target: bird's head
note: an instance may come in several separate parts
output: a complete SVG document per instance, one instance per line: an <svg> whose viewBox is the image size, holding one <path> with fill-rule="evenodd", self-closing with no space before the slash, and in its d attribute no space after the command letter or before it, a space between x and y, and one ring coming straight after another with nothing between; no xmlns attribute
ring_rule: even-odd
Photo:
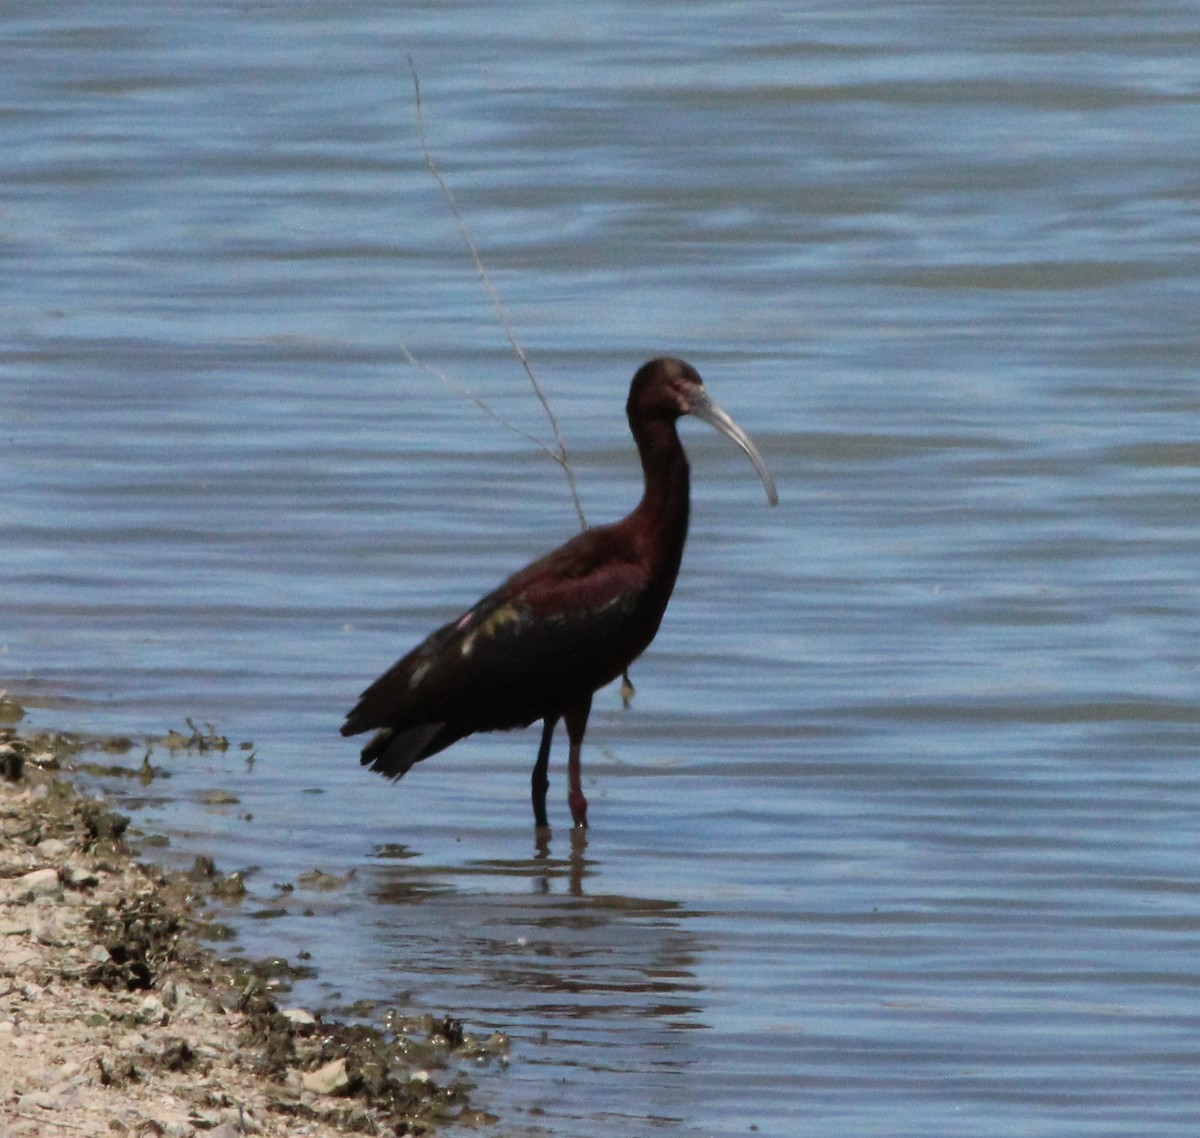
<svg viewBox="0 0 1200 1138"><path fill-rule="evenodd" d="M646 362L634 375L626 408L631 424L637 420L665 419L672 422L684 415L693 415L709 424L736 443L750 458L763 482L770 505L777 504L777 493L773 479L754 443L729 415L711 400L696 369L681 359L662 357Z"/></svg>

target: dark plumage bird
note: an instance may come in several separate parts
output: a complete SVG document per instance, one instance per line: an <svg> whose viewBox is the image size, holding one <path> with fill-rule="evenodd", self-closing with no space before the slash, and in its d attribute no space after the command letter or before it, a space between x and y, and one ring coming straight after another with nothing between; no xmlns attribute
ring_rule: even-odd
<svg viewBox="0 0 1200 1138"><path fill-rule="evenodd" d="M542 738L532 778L532 797L536 826L547 826L545 802L552 735L561 717L569 736L569 803L575 826L586 826L587 803L581 787L580 752L594 692L621 675L654 639L673 589L681 561L689 517L689 465L675 426L681 415L694 414L733 440L753 461L772 505L778 501L773 480L751 439L708 397L698 372L683 360L660 357L641 366L632 379L626 410L644 472L644 493L636 509L620 522L588 529L517 573L459 617L437 630L366 689L340 730L346 736L375 729L377 733L362 751L362 763L390 778L399 779L413 765L475 732L515 729L543 720Z"/></svg>

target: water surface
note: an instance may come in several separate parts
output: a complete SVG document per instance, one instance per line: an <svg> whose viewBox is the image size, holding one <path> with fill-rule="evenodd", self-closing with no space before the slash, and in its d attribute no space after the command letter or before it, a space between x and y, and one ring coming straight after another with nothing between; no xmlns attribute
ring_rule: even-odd
<svg viewBox="0 0 1200 1138"><path fill-rule="evenodd" d="M319 2L279 5L11 4L0 18L0 270L6 315L0 349L0 685L41 704L36 721L99 731L162 732L192 715L256 750L153 757L173 774L138 801L137 825L249 872L253 895L233 918L247 952L310 952L317 973L296 1002L456 1013L474 1030L512 1033L512 1064L476 1076L505 1133L953 1136L1195 1134L1200 1028L1198 441L1200 338L1200 13L1192 4L919 6L610 3L579 12L545 4L402 6ZM414 641L576 526L564 480L547 457L405 360L404 346L468 383L527 431L549 433L418 149L406 52L419 64L431 142L562 423L591 521L619 517L641 489L622 413L628 376L650 354L683 354L762 448L781 488L772 512L745 458L698 423L683 426L693 465L693 529L676 595L626 712L614 689L597 696L584 759L593 830L571 842L561 768L553 771L551 847L535 848L526 802L536 731L469 740L390 786L366 775L336 727L361 688ZM263 923L246 916L310 869L354 875L340 892L286 894L287 917ZM204 806L213 787L232 789L237 805Z"/></svg>

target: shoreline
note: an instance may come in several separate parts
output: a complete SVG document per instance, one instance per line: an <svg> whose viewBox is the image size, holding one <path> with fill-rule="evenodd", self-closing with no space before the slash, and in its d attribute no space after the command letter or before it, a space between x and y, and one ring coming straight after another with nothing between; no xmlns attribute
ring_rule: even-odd
<svg viewBox="0 0 1200 1138"><path fill-rule="evenodd" d="M504 1057L508 1042L501 1036L477 1043L449 1016L437 1022L427 1015L388 1033L278 1003L272 990L282 959L254 963L221 957L205 938L218 924L208 905L241 880L214 873L211 860L200 856L191 872L168 870L142 860L127 833L129 819L75 787L71 773L86 766L77 756L129 749L130 739L85 737L57 731L20 731L21 708L0 693L0 1055L0 1138L30 1138L45 1134L155 1134L169 1138L232 1138L244 1134L333 1138L347 1134L426 1135L450 1125L477 1125L498 1121L469 1103L469 1084L457 1064Z"/></svg>

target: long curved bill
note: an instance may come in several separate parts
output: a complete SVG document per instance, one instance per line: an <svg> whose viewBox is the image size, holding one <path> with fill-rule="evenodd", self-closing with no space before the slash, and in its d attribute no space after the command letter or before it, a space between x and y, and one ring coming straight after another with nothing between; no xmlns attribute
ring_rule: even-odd
<svg viewBox="0 0 1200 1138"><path fill-rule="evenodd" d="M716 405L703 390L692 392L689 401L689 412L708 423L739 446L751 460L764 485L769 503L774 506L778 501L775 483L760 453L749 437L726 412Z"/></svg>

